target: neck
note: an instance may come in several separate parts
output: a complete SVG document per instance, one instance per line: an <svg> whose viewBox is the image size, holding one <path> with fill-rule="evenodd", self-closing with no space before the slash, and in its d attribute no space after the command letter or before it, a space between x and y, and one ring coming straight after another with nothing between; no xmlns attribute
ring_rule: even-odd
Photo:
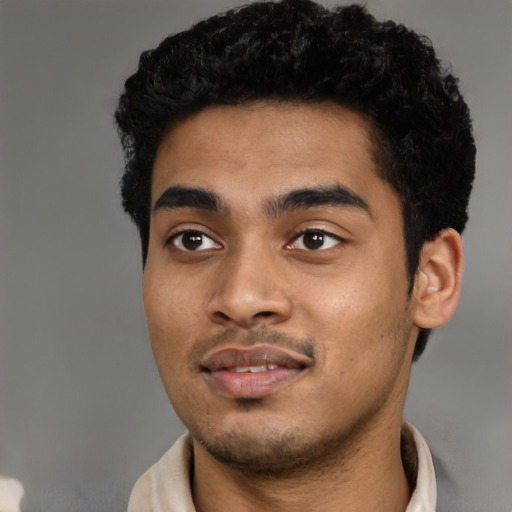
<svg viewBox="0 0 512 512"><path fill-rule="evenodd" d="M215 460L198 444L194 442L194 469L193 492L197 512L254 512L264 510L283 512L313 511L318 512L341 510L348 512L361 512L371 510L387 512L404 512L410 499L411 490L402 463L400 445L400 423L372 432L365 431L349 446L342 446L332 460L323 466L302 467L285 475L268 475L256 474L226 466Z"/></svg>

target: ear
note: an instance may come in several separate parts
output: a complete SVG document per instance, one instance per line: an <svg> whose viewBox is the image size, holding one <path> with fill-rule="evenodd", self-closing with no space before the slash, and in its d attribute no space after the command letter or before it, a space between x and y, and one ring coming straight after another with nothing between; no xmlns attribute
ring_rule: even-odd
<svg viewBox="0 0 512 512"><path fill-rule="evenodd" d="M434 240L425 243L421 251L419 267L415 277L414 292L415 303L414 322L420 328L432 329L443 325L451 318L455 311L460 297L461 283L464 266L464 252L462 240L460 234L452 228L448 228L441 231Z"/></svg>

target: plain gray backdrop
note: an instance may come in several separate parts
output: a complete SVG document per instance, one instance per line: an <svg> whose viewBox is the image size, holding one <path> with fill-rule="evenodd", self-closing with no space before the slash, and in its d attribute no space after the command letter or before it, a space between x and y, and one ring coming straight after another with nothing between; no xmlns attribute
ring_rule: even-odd
<svg viewBox="0 0 512 512"><path fill-rule="evenodd" d="M151 0L0 0L0 474L20 478L26 490L25 510L32 512L124 511L133 481L165 452L183 428L173 414L158 378L147 339L140 295L141 265L137 233L120 209L118 184L122 171L123 159L111 118L125 78L134 71L141 51L155 46L168 34L187 27L192 22L238 3L230 0L155 1ZM512 188L510 167L512 160L512 2L503 0L369 0L368 7L378 18L393 18L431 37L442 58L452 63L473 113L478 152L478 170L465 239L467 263L460 307L449 325L437 331L414 369L405 416L420 429L452 478L453 489L440 491L453 512L510 511L512 498L512 348L511 344Z"/></svg>

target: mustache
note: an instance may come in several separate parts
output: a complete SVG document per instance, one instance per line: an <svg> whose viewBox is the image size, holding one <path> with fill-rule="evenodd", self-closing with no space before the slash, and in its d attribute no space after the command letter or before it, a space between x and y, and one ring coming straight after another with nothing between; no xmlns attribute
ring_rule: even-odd
<svg viewBox="0 0 512 512"><path fill-rule="evenodd" d="M309 338L298 338L290 335L266 328L256 330L242 331L238 328L229 328L216 335L204 339L195 344L189 354L188 361L192 368L197 368L201 359L206 353L225 346L229 344L234 344L246 348L261 344L284 348L291 350L315 360L316 350L314 343Z"/></svg>

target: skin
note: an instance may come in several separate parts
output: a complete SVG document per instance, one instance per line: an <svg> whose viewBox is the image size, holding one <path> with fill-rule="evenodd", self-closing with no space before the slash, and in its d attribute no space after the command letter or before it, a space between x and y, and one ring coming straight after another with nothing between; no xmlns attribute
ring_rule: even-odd
<svg viewBox="0 0 512 512"><path fill-rule="evenodd" d="M194 453L193 493L197 511L306 510L309 503L312 510L405 510L411 494L400 458L400 428L418 327L436 327L452 314L446 304L456 302L462 262L460 240L450 231L428 246L412 292L409 296L400 199L391 186L377 175L366 121L356 113L331 105L304 106L273 104L208 108L169 130L161 143L153 169L150 239L143 283L143 295L150 339L160 376L173 407L191 434ZM308 361L307 367L292 379L253 398L241 400L218 388L201 366L207 356L226 348L244 350L248 347L275 347ZM302 189L324 190L339 185L365 204L321 204L269 209L275 198ZM216 197L219 208L202 208L189 200L166 200L174 187L199 188ZM312 245L319 232L324 240Z"/></svg>

